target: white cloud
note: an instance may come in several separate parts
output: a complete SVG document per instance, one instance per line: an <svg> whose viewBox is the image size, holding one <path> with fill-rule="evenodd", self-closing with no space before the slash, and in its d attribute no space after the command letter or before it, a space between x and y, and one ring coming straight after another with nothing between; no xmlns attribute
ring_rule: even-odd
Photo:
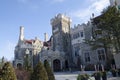
<svg viewBox="0 0 120 80"><path fill-rule="evenodd" d="M93 12L95 15L95 16L99 15L102 11L102 10L108 6L109 4L109 0L89 0L93 3L91 5L84 9L81 9L74 11L71 12L70 15L72 18L77 18L81 20L83 22L84 22L88 21L92 14Z"/></svg>
<svg viewBox="0 0 120 80"><path fill-rule="evenodd" d="M98 0L94 2L90 7L90 9L96 11L100 13L101 11L109 5L109 0Z"/></svg>

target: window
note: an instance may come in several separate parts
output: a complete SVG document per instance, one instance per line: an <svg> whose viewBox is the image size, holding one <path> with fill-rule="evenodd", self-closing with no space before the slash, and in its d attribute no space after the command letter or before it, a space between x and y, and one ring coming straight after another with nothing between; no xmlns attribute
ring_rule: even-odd
<svg viewBox="0 0 120 80"><path fill-rule="evenodd" d="M80 37L79 33L77 33L73 35L73 39L76 39Z"/></svg>
<svg viewBox="0 0 120 80"><path fill-rule="evenodd" d="M32 55L32 51L30 49L29 53L30 51L30 55Z"/></svg>
<svg viewBox="0 0 120 80"><path fill-rule="evenodd" d="M67 32L69 32L67 25L65 28L64 26L64 31Z"/></svg>
<svg viewBox="0 0 120 80"><path fill-rule="evenodd" d="M86 52L85 55L85 62L90 62L90 56L89 52Z"/></svg>
<svg viewBox="0 0 120 80"><path fill-rule="evenodd" d="M15 58L18 59L19 57L19 53L15 52Z"/></svg>
<svg viewBox="0 0 120 80"><path fill-rule="evenodd" d="M83 32L80 32L81 36L82 38L83 36Z"/></svg>
<svg viewBox="0 0 120 80"><path fill-rule="evenodd" d="M77 51L75 51L75 56L77 56Z"/></svg>
<svg viewBox="0 0 120 80"><path fill-rule="evenodd" d="M98 53L98 57L100 61L104 61L105 59L104 50L99 50L97 51Z"/></svg>
<svg viewBox="0 0 120 80"><path fill-rule="evenodd" d="M118 5L118 9L120 10L120 5Z"/></svg>
<svg viewBox="0 0 120 80"><path fill-rule="evenodd" d="M80 49L78 45L76 48L75 46L75 56L79 56L79 51Z"/></svg>

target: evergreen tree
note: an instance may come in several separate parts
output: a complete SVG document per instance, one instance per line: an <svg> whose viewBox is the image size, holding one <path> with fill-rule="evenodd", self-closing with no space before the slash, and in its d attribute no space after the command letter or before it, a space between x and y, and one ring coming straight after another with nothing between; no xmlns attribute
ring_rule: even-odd
<svg viewBox="0 0 120 80"><path fill-rule="evenodd" d="M111 62L112 64L114 63L113 59L113 55L110 53L114 53L109 51L114 48L116 51L116 53L119 53L120 49L120 34L119 36L120 30L120 13L116 8L114 5L113 7L109 7L105 10L103 10L102 14L99 16L92 19L93 27L94 25L93 30L93 40L87 40L86 43L90 44L92 47L92 49L103 48L105 49L106 56L107 60L107 64L110 69Z"/></svg>
<svg viewBox="0 0 120 80"><path fill-rule="evenodd" d="M93 19L93 24L99 29L103 32L105 32L103 33L107 35L105 36L110 36L109 40L110 38L111 40L110 44L115 47L116 51L116 53L118 53L120 49L120 34L119 36L120 30L120 13L116 8L114 5L113 7L109 7L104 11L103 11L101 15Z"/></svg>
<svg viewBox="0 0 120 80"><path fill-rule="evenodd" d="M4 66L5 60L4 55L1 59L0 65L0 69L2 69L3 64Z"/></svg>
<svg viewBox="0 0 120 80"><path fill-rule="evenodd" d="M42 63L40 62L39 62L34 69L34 70L31 76L31 80L48 80L47 72L46 71Z"/></svg>
<svg viewBox="0 0 120 80"><path fill-rule="evenodd" d="M32 70L30 59L30 55L28 54L26 54L24 58L24 68L25 70L30 71Z"/></svg>
<svg viewBox="0 0 120 80"><path fill-rule="evenodd" d="M4 55L2 58L2 62L4 65L5 60Z"/></svg>
<svg viewBox="0 0 120 80"><path fill-rule="evenodd" d="M2 80L2 69L0 69L0 80Z"/></svg>
<svg viewBox="0 0 120 80"><path fill-rule="evenodd" d="M44 66L46 70L48 77L49 80L55 80L55 78L52 70L47 60L44 61Z"/></svg>
<svg viewBox="0 0 120 80"><path fill-rule="evenodd" d="M14 69L13 68L10 62L6 62L3 66L2 71L2 80L17 80Z"/></svg>

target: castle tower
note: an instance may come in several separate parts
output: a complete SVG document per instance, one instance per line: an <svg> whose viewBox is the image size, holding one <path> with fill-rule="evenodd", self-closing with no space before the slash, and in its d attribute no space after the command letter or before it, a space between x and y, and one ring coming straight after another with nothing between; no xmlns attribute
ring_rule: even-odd
<svg viewBox="0 0 120 80"><path fill-rule="evenodd" d="M68 36L70 34L70 30L71 20L70 18L65 16L66 15L61 14L57 14L59 15L55 16L55 18L51 19L52 30L53 40L53 50L57 50L66 52L67 50L63 47L65 47L65 44L71 44L67 42L66 43L64 42L68 40L69 42L70 38L69 36ZM69 37L68 39L67 36Z"/></svg>
<svg viewBox="0 0 120 80"><path fill-rule="evenodd" d="M24 40L24 27L22 26L20 26L20 31L19 40L22 41Z"/></svg>
<svg viewBox="0 0 120 80"><path fill-rule="evenodd" d="M53 50L56 51L56 50L62 52L66 53L65 54L66 61L67 59L68 61L69 62L73 63L69 60L72 60L72 53L71 49L72 51L71 44L71 40L70 31L71 19L68 17L62 14L58 14L58 15L51 19L52 30L53 42Z"/></svg>

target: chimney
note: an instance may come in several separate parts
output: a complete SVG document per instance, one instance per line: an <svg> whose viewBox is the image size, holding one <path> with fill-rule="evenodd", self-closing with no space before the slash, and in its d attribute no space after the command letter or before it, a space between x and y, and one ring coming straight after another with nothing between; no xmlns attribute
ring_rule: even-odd
<svg viewBox="0 0 120 80"><path fill-rule="evenodd" d="M20 26L20 31L19 40L22 41L24 40L24 27L22 26Z"/></svg>
<svg viewBox="0 0 120 80"><path fill-rule="evenodd" d="M47 42L48 40L48 34L46 33L44 33L44 41Z"/></svg>

